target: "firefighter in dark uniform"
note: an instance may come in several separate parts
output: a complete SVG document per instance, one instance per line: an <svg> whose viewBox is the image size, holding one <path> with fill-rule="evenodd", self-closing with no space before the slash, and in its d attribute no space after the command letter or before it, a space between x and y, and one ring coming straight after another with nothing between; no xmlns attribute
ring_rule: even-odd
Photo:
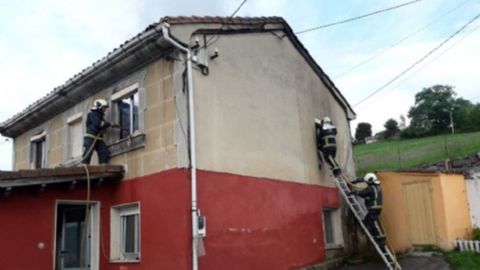
<svg viewBox="0 0 480 270"><path fill-rule="evenodd" d="M329 117L325 117L320 121L316 118L315 121L316 136L318 156L321 161L321 153L329 164L333 172L334 176L338 176L341 174L341 170L338 164L335 159L337 147L336 146L336 136L337 132L336 128L332 123Z"/></svg>
<svg viewBox="0 0 480 270"><path fill-rule="evenodd" d="M381 213L383 200L383 196L380 184L380 182L377 177L374 173L368 173L362 178L358 178L351 183L367 182L367 187L361 190L350 191L350 194L354 194L360 197L364 198L366 207L368 212L363 221L365 225L380 247L383 248L385 245L385 236L381 227L379 223L379 218Z"/></svg>
<svg viewBox="0 0 480 270"><path fill-rule="evenodd" d="M108 107L108 102L104 99L98 99L94 101L94 105L89 113L88 113L86 121L86 133L84 137L83 147L82 164L90 164L91 158L94 150L96 151L98 156L99 164L107 164L110 158L110 153L108 148L103 139L103 136L106 129L112 125L104 119L105 113Z"/></svg>

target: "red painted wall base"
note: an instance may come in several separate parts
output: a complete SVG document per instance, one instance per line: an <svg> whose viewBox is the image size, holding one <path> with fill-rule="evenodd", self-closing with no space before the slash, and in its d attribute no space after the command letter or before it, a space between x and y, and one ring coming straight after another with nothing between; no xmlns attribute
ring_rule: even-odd
<svg viewBox="0 0 480 270"><path fill-rule="evenodd" d="M199 259L199 269L250 269L292 269L324 261L325 255L321 213L323 207L340 207L337 189L221 173L198 171L198 200L200 210L207 218L207 237L203 239L206 254ZM191 228L189 171L185 169L176 169L113 184L92 188L92 200L100 202L101 224L100 269L130 270L141 269L162 269L183 270L191 269ZM9 197L0 200L0 269L26 270L39 269L54 269L55 213L55 200L84 200L86 196L85 186L78 186L69 192L56 187L48 187L44 193L33 194L27 190L15 189ZM112 206L137 201L141 204L141 263L115 264L109 262L110 238L110 210ZM46 245L42 250L37 247L40 241Z"/></svg>

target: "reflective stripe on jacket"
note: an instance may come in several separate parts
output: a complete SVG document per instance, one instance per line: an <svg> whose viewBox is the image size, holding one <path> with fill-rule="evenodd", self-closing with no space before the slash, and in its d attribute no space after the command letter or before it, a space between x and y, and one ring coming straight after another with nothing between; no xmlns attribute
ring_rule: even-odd
<svg viewBox="0 0 480 270"><path fill-rule="evenodd" d="M316 124L316 135L317 147L320 149L327 147L336 147L336 137L337 131L335 127L334 126L330 126L330 128L326 128L319 124Z"/></svg>
<svg viewBox="0 0 480 270"><path fill-rule="evenodd" d="M380 209L382 208L383 200L383 196L382 191L380 185L371 184L366 188L357 192L357 195L365 199L365 206L369 209Z"/></svg>

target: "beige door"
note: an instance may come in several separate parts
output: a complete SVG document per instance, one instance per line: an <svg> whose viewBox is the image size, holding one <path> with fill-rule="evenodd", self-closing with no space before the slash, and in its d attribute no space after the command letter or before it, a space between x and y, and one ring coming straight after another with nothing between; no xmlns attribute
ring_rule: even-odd
<svg viewBox="0 0 480 270"><path fill-rule="evenodd" d="M410 240L413 245L430 245L436 243L435 222L434 217L430 182L416 182L418 183L404 184L404 191L407 209L407 220L409 228L408 228Z"/></svg>

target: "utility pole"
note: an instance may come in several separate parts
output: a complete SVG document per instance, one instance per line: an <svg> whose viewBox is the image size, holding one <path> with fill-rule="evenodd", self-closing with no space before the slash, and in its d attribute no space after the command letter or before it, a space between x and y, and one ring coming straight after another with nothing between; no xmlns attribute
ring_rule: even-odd
<svg viewBox="0 0 480 270"><path fill-rule="evenodd" d="M454 134L454 130L453 115L453 107L450 111L450 125L452 134Z"/></svg>

